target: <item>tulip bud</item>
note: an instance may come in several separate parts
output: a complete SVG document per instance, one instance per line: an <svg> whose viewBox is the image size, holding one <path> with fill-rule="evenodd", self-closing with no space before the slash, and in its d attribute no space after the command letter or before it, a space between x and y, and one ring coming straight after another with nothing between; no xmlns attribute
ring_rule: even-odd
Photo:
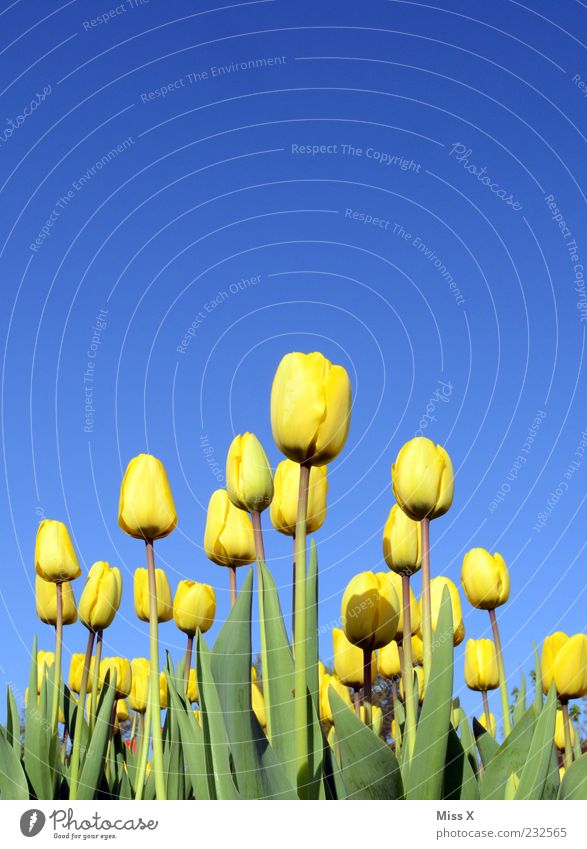
<svg viewBox="0 0 587 849"><path fill-rule="evenodd" d="M383 678L391 679L401 675L401 662L398 643L394 639L379 650L377 656L378 672Z"/></svg>
<svg viewBox="0 0 587 849"><path fill-rule="evenodd" d="M78 578L81 573L76 554L66 526L62 522L53 520L42 520L37 531L35 550L35 563L36 573L46 581L60 583Z"/></svg>
<svg viewBox="0 0 587 849"><path fill-rule="evenodd" d="M396 719L393 719L391 723L391 736L394 740L398 741L398 735L399 731Z"/></svg>
<svg viewBox="0 0 587 849"><path fill-rule="evenodd" d="M125 698L129 695L131 688L131 666L128 659L120 657L107 657L102 660L100 664L99 677L99 688L103 688L107 674L109 674L110 685L114 683L114 675L116 675L115 691L117 699Z"/></svg>
<svg viewBox="0 0 587 849"><path fill-rule="evenodd" d="M148 622L149 618L150 599L149 595L148 572L147 568L136 568L134 578L134 600L135 612L139 619ZM173 608L170 588L167 577L163 569L155 568L157 603L157 614L159 623L169 621L173 615Z"/></svg>
<svg viewBox="0 0 587 849"><path fill-rule="evenodd" d="M401 640L404 636L403 613L403 594L402 579L400 575L394 572L384 573L396 592L400 606L399 619L396 634L396 639ZM412 588L410 586L410 622L412 635L417 633L421 624L421 615L419 603Z"/></svg>
<svg viewBox="0 0 587 849"><path fill-rule="evenodd" d="M287 459L278 464L274 478L275 491L270 510L270 516L274 528L285 535L294 536L297 516L300 474L300 465ZM328 486L327 477L327 465L322 466L312 466L310 470L308 496L308 510L306 530L307 534L315 532L322 526L326 515Z"/></svg>
<svg viewBox="0 0 587 849"><path fill-rule="evenodd" d="M284 356L279 365L273 381L271 396L271 419L273 436L278 447L286 457L296 462L322 466L336 458L343 448L349 432L352 401L352 391L348 374L342 366L334 365L320 353L306 354L295 352Z"/></svg>
<svg viewBox="0 0 587 849"><path fill-rule="evenodd" d="M482 727L489 731L490 734L494 737L496 737L497 728L495 715L492 713L490 713L490 727L491 728L487 729L487 723L486 718L484 713L478 717L478 721Z"/></svg>
<svg viewBox="0 0 587 849"><path fill-rule="evenodd" d="M477 691L486 691L496 689L499 685L499 675L497 657L494 641L488 639L468 639L465 650L465 682L470 689Z"/></svg>
<svg viewBox="0 0 587 849"><path fill-rule="evenodd" d="M553 681L560 700L565 701L574 698L581 698L587 694L587 634L575 634L571 638L562 632L557 632L544 640L541 665L542 669L542 684L545 694L549 689Z"/></svg>
<svg viewBox="0 0 587 849"><path fill-rule="evenodd" d="M85 659L85 655L82 653L75 653L71 655L68 685L71 692L79 693L81 689L81 682ZM91 679L89 676L88 684L86 690L89 694L91 691Z"/></svg>
<svg viewBox="0 0 587 849"><path fill-rule="evenodd" d="M230 500L226 490L218 489L212 495L209 502L204 540L204 548L208 558L219 565L226 566L240 566L255 562L256 554L252 523L247 513L235 507Z"/></svg>
<svg viewBox="0 0 587 849"><path fill-rule="evenodd" d="M320 718L323 723L333 723L334 721L329 699L329 687L332 686L341 697L347 706L352 709L352 704L348 688L333 675L325 674L323 678L319 693L320 713Z"/></svg>
<svg viewBox="0 0 587 849"><path fill-rule="evenodd" d="M131 688L128 699L130 708L143 714L146 710L148 701L150 670L151 669L149 660L145 658L136 658L131 661Z"/></svg>
<svg viewBox="0 0 587 849"><path fill-rule="evenodd" d="M556 714L554 737L555 746L561 751L565 750L564 716L562 710L557 709ZM575 735L573 723L569 719L571 746L574 746Z"/></svg>
<svg viewBox="0 0 587 849"><path fill-rule="evenodd" d="M90 630L95 632L106 628L111 624L120 604L122 589L122 581L119 569L115 567L110 567L108 563L99 561L91 567L80 601L79 608L80 621Z"/></svg>
<svg viewBox="0 0 587 849"><path fill-rule="evenodd" d="M118 522L121 529L131 536L139 539L152 540L164 537L171 533L177 525L176 509L165 469L160 460L150 454L140 454L129 462L121 485Z"/></svg>
<svg viewBox="0 0 587 849"><path fill-rule="evenodd" d="M196 671L194 668L190 668L189 674L187 696L190 703L198 702L199 700L198 688L197 684Z"/></svg>
<svg viewBox="0 0 587 849"><path fill-rule="evenodd" d="M421 569L421 530L420 523L410 518L396 503L391 509L383 533L383 555L388 566L393 573L410 575Z"/></svg>
<svg viewBox="0 0 587 849"><path fill-rule="evenodd" d="M252 708L258 721L260 726L264 729L266 729L267 725L265 702L262 691L256 683L252 683L252 690L251 694L252 698Z"/></svg>
<svg viewBox="0 0 587 849"><path fill-rule="evenodd" d="M37 692L40 694L43 681L44 681L46 676L48 676L50 668L54 666L55 662L55 656L54 652L40 650L37 653Z"/></svg>
<svg viewBox="0 0 587 849"><path fill-rule="evenodd" d="M42 622L55 626L57 622L57 584L52 581L47 581L36 574L35 588L36 608L37 615ZM71 582L67 581L62 583L62 597L63 625L74 624L77 620L76 604Z"/></svg>
<svg viewBox="0 0 587 849"><path fill-rule="evenodd" d="M175 623L180 630L192 637L199 628L201 633L207 632L213 624L216 610L216 602L215 591L210 585L189 580L183 580L179 582L173 603L173 615Z"/></svg>
<svg viewBox="0 0 587 849"><path fill-rule="evenodd" d="M372 729L376 736L380 737L383 729L383 713L381 708L376 705L372 705ZM360 717L364 724L365 722L365 710L364 706L360 706Z"/></svg>
<svg viewBox="0 0 587 849"><path fill-rule="evenodd" d="M431 602L431 618L433 631L436 630L440 609L444 587L446 586L449 591L452 610L454 638L454 645L457 646L463 641L465 634L461 605L458 590L454 583L449 579L443 576L437 576L431 580L430 584ZM420 600L420 608L422 611L422 600Z"/></svg>
<svg viewBox="0 0 587 849"><path fill-rule="evenodd" d="M130 716L128 707L127 702L123 699L118 699L116 705L116 717L119 722L125 722L130 720Z"/></svg>
<svg viewBox="0 0 587 849"><path fill-rule="evenodd" d="M168 706L168 686L167 677L165 672L161 672L159 678L160 705L160 709L166 709Z"/></svg>
<svg viewBox="0 0 587 849"><path fill-rule="evenodd" d="M363 651L347 639L342 629L335 628L332 632L334 655L334 671L337 677L342 683L355 689L360 689L364 682ZM372 683L376 681L377 674L376 655L372 655Z"/></svg>
<svg viewBox="0 0 587 849"><path fill-rule="evenodd" d="M238 435L233 439L227 455L226 470L227 491L232 504L242 510L249 512L260 512L264 510L271 504L274 488L271 468L263 447L255 435L247 432L243 435Z"/></svg>
<svg viewBox="0 0 587 849"><path fill-rule="evenodd" d="M483 548L474 548L465 554L462 567L461 579L465 593L471 605L479 609L492 610L505 603L509 599L510 585L509 573L504 559L499 553L491 554Z"/></svg>
<svg viewBox="0 0 587 849"><path fill-rule="evenodd" d="M351 579L343 595L341 610L341 617L346 638L355 645L365 650L375 650L388 644L395 636L399 619L399 601L386 573L363 572Z"/></svg>
<svg viewBox="0 0 587 849"><path fill-rule="evenodd" d="M442 446L436 445L427 437L415 437L404 445L399 451L396 461L392 466L392 477L393 491L402 510L414 520L431 519L437 518L447 512L452 503L454 491L454 480L452 463L448 454Z"/></svg>
<svg viewBox="0 0 587 849"><path fill-rule="evenodd" d="M425 692L425 687L424 672L423 667L418 666L413 668L413 673L417 676L418 690L418 699L419 703L423 703ZM403 701L405 698L403 682L403 679L400 679L400 695Z"/></svg>

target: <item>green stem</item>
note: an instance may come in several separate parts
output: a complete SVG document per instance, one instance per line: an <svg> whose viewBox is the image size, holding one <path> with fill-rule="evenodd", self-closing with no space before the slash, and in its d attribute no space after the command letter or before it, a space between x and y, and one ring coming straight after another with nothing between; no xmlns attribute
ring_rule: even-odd
<svg viewBox="0 0 587 849"><path fill-rule="evenodd" d="M294 532L293 539L293 554L292 577L292 648L295 641L295 631L296 609L296 538Z"/></svg>
<svg viewBox="0 0 587 849"><path fill-rule="evenodd" d="M87 686L94 642L95 633L89 630L79 695L78 706L76 712L75 734L74 739L71 759L70 788L70 800L76 799L80 760L81 746L81 739L83 734L84 712L87 690Z"/></svg>
<svg viewBox="0 0 587 849"><path fill-rule="evenodd" d="M141 715L138 750L139 756L137 773L135 787L136 787L135 796L135 800L142 800L143 796L149 745L150 733L151 711L150 699L148 701L146 713L142 712Z"/></svg>
<svg viewBox="0 0 587 849"><path fill-rule="evenodd" d="M136 728L137 716L137 712L133 710L133 716L130 735L130 740L131 750L132 752L132 745L134 740Z"/></svg>
<svg viewBox="0 0 587 849"><path fill-rule="evenodd" d="M365 725L372 729L372 649L370 645L368 649L363 649L363 697L364 717Z"/></svg>
<svg viewBox="0 0 587 849"><path fill-rule="evenodd" d="M89 732L91 737L94 728L97 714L98 704L99 674L99 668L101 663L101 659L103 635L103 630L97 631L96 646L96 650L94 658L94 663L92 673L92 681L91 700L89 716Z"/></svg>
<svg viewBox="0 0 587 849"><path fill-rule="evenodd" d="M307 689L306 600L306 531L310 466L302 464L300 468L300 477L295 539L296 543L295 552L296 569L295 600L296 618L294 639L295 667L295 698L294 703L296 746L297 783L298 794L301 799L308 799L311 782L309 771L309 736L311 732L308 714Z"/></svg>
<svg viewBox="0 0 587 849"><path fill-rule="evenodd" d="M55 663L53 684L54 682L51 718L51 727L53 736L57 734L58 727L59 707L61 688L62 641L63 629L63 588L61 583L57 583L56 588L56 614L55 637Z"/></svg>
<svg viewBox="0 0 587 849"><path fill-rule="evenodd" d="M157 800L166 800L166 794L163 758L159 677L158 636L158 612L157 593L153 541L146 539L146 555L148 572L149 594L149 623L150 645L150 663L151 667L150 676L149 699L151 707L151 714L153 745L153 768Z"/></svg>
<svg viewBox="0 0 587 849"><path fill-rule="evenodd" d="M229 569L230 595L230 599L231 609L235 605L237 598L237 586L236 567L230 564Z"/></svg>
<svg viewBox="0 0 587 849"><path fill-rule="evenodd" d="M564 735L565 742L564 763L565 770L569 768L573 761L573 755L571 735L571 727L568 706L568 701L561 701L563 715Z"/></svg>
<svg viewBox="0 0 587 849"><path fill-rule="evenodd" d="M266 734L267 738L271 743L271 729L272 727L271 714L268 661L264 611L263 586L261 568L261 564L265 565L265 553L261 519L261 515L259 511L252 511L251 516L254 534L255 548L257 560L258 572L259 612L260 616L261 646L262 669L263 689L266 711Z"/></svg>
<svg viewBox="0 0 587 849"><path fill-rule="evenodd" d="M410 575L402 574L403 633L405 637L403 641L403 655L402 672L405 698L406 718L406 726L405 731L407 743L408 763L412 759L415 745L416 727L416 712L414 685L413 658L411 636L411 608Z"/></svg>
<svg viewBox="0 0 587 849"><path fill-rule="evenodd" d="M489 734L492 735L491 726L491 717L488 700L487 691L482 691L482 697L484 709L486 725L486 729Z"/></svg>
<svg viewBox="0 0 587 849"><path fill-rule="evenodd" d="M430 525L430 520L424 517L421 521L422 578L422 626L423 646L424 678L425 688L430 676L432 659L432 630L431 607L430 580L430 537L429 533ZM404 633L406 633L405 626Z"/></svg>
<svg viewBox="0 0 587 849"><path fill-rule="evenodd" d="M507 737L511 731L511 727L507 683L501 641L496 616L495 610L488 610L490 619L497 656L500 693L501 697L505 736Z"/></svg>
<svg viewBox="0 0 587 849"><path fill-rule="evenodd" d="M360 709L361 705L360 693L358 689L353 689L353 700L354 708L356 716L360 719L361 717L361 713Z"/></svg>
<svg viewBox="0 0 587 849"><path fill-rule="evenodd" d="M399 700L397 680L393 680L392 684L393 719L395 720L396 735L395 740L396 755L402 750L402 734L397 707Z"/></svg>

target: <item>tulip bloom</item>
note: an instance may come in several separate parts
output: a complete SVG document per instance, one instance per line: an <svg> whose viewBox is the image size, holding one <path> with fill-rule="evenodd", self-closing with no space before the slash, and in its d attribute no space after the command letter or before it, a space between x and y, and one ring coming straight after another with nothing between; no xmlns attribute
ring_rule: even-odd
<svg viewBox="0 0 587 849"><path fill-rule="evenodd" d="M216 610L216 598L214 589L210 585L189 580L183 580L179 582L173 603L173 618L178 628L186 634L193 636L198 629L203 633L207 632L213 624Z"/></svg>
<svg viewBox="0 0 587 849"><path fill-rule="evenodd" d="M148 570L144 568L136 568L134 578L134 604L136 614L141 621L149 621L149 614L150 600L148 580ZM159 623L169 621L173 616L173 607L170 587L166 574L163 569L158 568L155 570L157 603L157 618Z"/></svg>
<svg viewBox="0 0 587 849"><path fill-rule="evenodd" d="M347 706L352 709L352 704L348 688L335 676L326 674L323 678L319 693L320 713L320 718L323 723L333 723L334 721L329 699L329 687L332 686L341 697Z"/></svg>
<svg viewBox="0 0 587 849"><path fill-rule="evenodd" d="M197 685L196 670L192 667L189 672L189 678L187 692L187 696L190 703L199 702L198 686Z"/></svg>
<svg viewBox="0 0 587 849"><path fill-rule="evenodd" d="M335 628L332 632L334 656L334 671L338 679L344 684L358 690L363 686L364 680L363 651L350 642L346 637L342 629ZM373 654L371 667L372 671L372 682L376 681L377 669Z"/></svg>
<svg viewBox="0 0 587 849"><path fill-rule="evenodd" d="M140 713L144 713L147 707L149 690L150 664L149 660L145 658L136 658L131 661L131 688L128 699L130 708Z"/></svg>
<svg viewBox="0 0 587 849"><path fill-rule="evenodd" d="M396 503L391 509L384 528L383 537L383 552L384 558L391 571L399 575L404 574L411 575L420 569L422 564L420 523L409 517Z"/></svg>
<svg viewBox="0 0 587 849"><path fill-rule="evenodd" d="M547 693L553 681L560 700L565 702L574 698L581 698L587 694L587 635L579 634L569 637L563 632L557 632L544 639L541 664L543 691Z"/></svg>
<svg viewBox="0 0 587 849"><path fill-rule="evenodd" d="M251 685L252 708L255 715L260 726L265 730L267 726L267 720L264 695L257 684L253 682Z"/></svg>
<svg viewBox="0 0 587 849"><path fill-rule="evenodd" d="M37 691L40 695L42 683L49 674L49 669L55 665L55 652L38 650L37 655Z"/></svg>
<svg viewBox="0 0 587 849"><path fill-rule="evenodd" d="M278 447L286 457L298 463L321 466L334 460L344 447L349 432L352 401L352 391L348 374L342 366L334 365L320 353L306 354L295 352L284 356L279 365L274 378L271 393L271 419L273 436Z"/></svg>
<svg viewBox="0 0 587 849"><path fill-rule="evenodd" d="M57 584L51 581L47 581L36 574L35 588L36 610L37 615L42 622L55 626L57 622ZM67 581L62 584L63 625L74 624L77 620L76 603L71 582Z"/></svg>
<svg viewBox="0 0 587 849"><path fill-rule="evenodd" d="M77 557L66 526L63 522L52 520L43 520L40 524L37 531L35 550L35 563L36 573L45 580L60 583L78 578L81 573Z"/></svg>
<svg viewBox="0 0 587 849"><path fill-rule="evenodd" d="M300 464L286 459L277 465L274 481L275 491L270 510L270 516L274 528L285 535L294 536L297 516L300 474ZM327 465L322 466L312 466L309 474L308 505L306 528L307 534L317 531L322 525L326 516L328 484L327 479Z"/></svg>
<svg viewBox="0 0 587 849"><path fill-rule="evenodd" d="M116 718L118 722L124 722L130 720L130 716L128 706L124 699L119 699L116 704Z"/></svg>
<svg viewBox="0 0 587 849"><path fill-rule="evenodd" d="M159 678L160 705L161 709L166 709L168 706L168 686L167 677L165 672L161 672Z"/></svg>
<svg viewBox="0 0 587 849"><path fill-rule="evenodd" d="M471 605L479 609L492 610L502 605L508 600L510 591L510 581L508 569L504 559L499 553L491 554L483 548L474 548L465 554L462 567L461 579L465 593Z"/></svg>
<svg viewBox="0 0 587 849"><path fill-rule="evenodd" d="M371 652L388 644L395 636L399 619L399 601L396 593L384 573L363 572L351 579L343 595L341 610L341 617L346 637L353 644Z"/></svg>
<svg viewBox="0 0 587 849"><path fill-rule="evenodd" d="M489 733L495 738L497 728L495 715L493 713L489 713L489 728L488 725L487 718L485 713L478 716L478 721L482 727L489 731Z"/></svg>
<svg viewBox="0 0 587 849"><path fill-rule="evenodd" d="M230 500L237 508L249 512L261 512L271 504L274 491L273 477L270 465L262 445L254 434L248 432L234 437L228 452L226 464L226 472L227 490Z"/></svg>
<svg viewBox="0 0 587 849"><path fill-rule="evenodd" d="M372 708L372 729L377 736L380 737L383 729L383 714L382 710L379 706L375 705ZM361 706L360 715L361 720L365 723L365 708Z"/></svg>
<svg viewBox="0 0 587 849"><path fill-rule="evenodd" d="M85 657L83 653L73 653L70 661L69 682L69 689L73 692L80 694L83 674ZM93 657L90 666L90 673L86 685L86 693L91 693L92 685L92 675L94 663Z"/></svg>
<svg viewBox="0 0 587 849"><path fill-rule="evenodd" d="M470 689L477 691L486 691L496 689L499 685L499 676L496 650L493 641L488 639L469 639L466 644L465 655L465 682Z"/></svg>
<svg viewBox="0 0 587 849"><path fill-rule="evenodd" d="M565 747L564 714L562 710L556 710L556 716L554 738L555 745L559 750L564 751ZM573 724L569 721L570 739L571 745L574 745L575 735Z"/></svg>
<svg viewBox="0 0 587 849"><path fill-rule="evenodd" d="M448 454L442 446L436 445L427 437L415 437L403 446L397 456L396 462L392 465L392 481L394 494L402 510L414 520L433 519L443 515L451 506L454 493L454 476L452 463Z"/></svg>
<svg viewBox="0 0 587 849"><path fill-rule="evenodd" d="M174 530L177 524L177 516L174 501L165 468L159 459L149 454L140 454L129 462L121 485L120 494L118 522L123 531L133 537L150 541L167 536Z"/></svg>
<svg viewBox="0 0 587 849"><path fill-rule="evenodd" d="M127 658L117 657L103 658L100 664L100 689L103 688L108 672L111 685L113 682L114 674L116 674L116 699L126 698L130 694L132 680L130 663Z"/></svg>
<svg viewBox="0 0 587 849"><path fill-rule="evenodd" d="M86 583L80 599L79 612L80 621L91 631L96 632L108 627L112 622L121 602L122 586L121 574L118 568L109 566L108 562L98 561L90 569Z"/></svg>
<svg viewBox="0 0 587 849"><path fill-rule="evenodd" d="M256 554L252 523L247 513L235 507L230 500L226 490L218 489L212 495L209 502L204 540L204 548L208 558L219 565L232 567L244 565L254 562L256 558Z"/></svg>
<svg viewBox="0 0 587 849"><path fill-rule="evenodd" d="M459 594L456 585L449 579L443 576L438 576L430 582L431 600L431 618L433 631L436 631L444 587L448 587L452 609L454 640L454 645L457 646L463 641L465 635L465 631Z"/></svg>

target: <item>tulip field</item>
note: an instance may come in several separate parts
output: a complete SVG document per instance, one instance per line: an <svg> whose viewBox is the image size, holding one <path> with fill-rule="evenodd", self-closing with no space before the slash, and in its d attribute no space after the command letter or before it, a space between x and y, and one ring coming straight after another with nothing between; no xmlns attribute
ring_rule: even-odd
<svg viewBox="0 0 587 849"><path fill-rule="evenodd" d="M343 452L351 424L352 392L347 371L318 353L287 353L277 367L271 390L271 427L283 460L274 471L254 433L236 435L226 455L226 487L210 494L203 544L206 556L220 567L214 574L230 589L231 609L212 646L206 636L216 618L215 588L186 578L172 591L165 571L157 566L157 541L173 532L178 523L171 483L159 458L142 453L130 461L121 484L118 525L146 555L146 568L137 569L130 588L117 567L97 560L89 571L77 602L74 591L82 570L65 524L45 518L38 527L34 558L39 639L30 634L32 649L27 681L7 693L6 724L0 727L0 792L3 799L121 800L306 799L448 800L587 799L587 759L569 705L587 695L587 634L546 633L535 649L535 688L527 693L524 685L511 706L507 681L507 656L500 639L499 609L509 601L510 579L505 558L475 546L464 555L460 587L438 572L430 557L430 536L452 505L455 483L451 459L445 448L422 436L401 445L390 470L393 494L381 544L387 571L359 571L340 592L340 620L332 631L334 667L326 670L319 657L319 531L327 520L328 465ZM123 593L133 594L136 617L150 625L143 658L104 657L103 634L116 616ZM293 539L292 587L281 595L266 562L265 545L275 531ZM478 695L478 713L470 717L455 698L454 648L465 641L465 685ZM159 644L159 623L174 620L186 643L180 656L162 655ZM63 666L63 627L80 620L86 641L79 644L67 670ZM492 639L466 639L461 604L476 607L480 630L489 623ZM501 716L490 714L487 692L500 690ZM382 681L391 695L384 712L373 697ZM410 578L421 572L422 596L416 599ZM255 596L260 615L251 614ZM257 645L261 661L253 665ZM26 691L26 707L18 696Z"/></svg>

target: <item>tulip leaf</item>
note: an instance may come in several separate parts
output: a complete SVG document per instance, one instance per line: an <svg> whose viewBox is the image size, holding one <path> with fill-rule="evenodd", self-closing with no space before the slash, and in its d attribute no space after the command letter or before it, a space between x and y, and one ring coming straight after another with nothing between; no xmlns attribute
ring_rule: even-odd
<svg viewBox="0 0 587 849"><path fill-rule="evenodd" d="M471 767L476 776L478 769L477 763L474 737L465 712L460 708L458 708L458 728L460 735L460 740Z"/></svg>
<svg viewBox="0 0 587 849"><path fill-rule="evenodd" d="M448 741L444 774L444 781L442 798L446 800L479 800L479 792L475 773L463 746L454 728L450 726L448 734Z"/></svg>
<svg viewBox="0 0 587 849"><path fill-rule="evenodd" d="M110 679L110 673L107 673L102 690L102 696L96 722L80 774L76 795L77 800L89 800L94 799L101 782L106 751L110 734L112 711L115 694L115 684Z"/></svg>
<svg viewBox="0 0 587 849"><path fill-rule="evenodd" d="M473 720L473 731L483 766L486 768L490 761L499 750L499 744L490 731L483 727L476 717Z"/></svg>
<svg viewBox="0 0 587 849"><path fill-rule="evenodd" d="M508 780L512 773L521 774L527 759L533 736L536 721L533 708L530 708L513 728L511 732L491 758L485 770L484 776L480 783L480 789L481 799L504 799Z"/></svg>
<svg viewBox="0 0 587 849"><path fill-rule="evenodd" d="M526 711L526 677L522 675L522 681L517 696L513 710L512 721L514 725L522 718Z"/></svg>
<svg viewBox="0 0 587 849"><path fill-rule="evenodd" d="M579 759L573 762L565 772L561 785L558 798L568 800L587 800L587 753L582 755Z"/></svg>
<svg viewBox="0 0 587 849"><path fill-rule="evenodd" d="M441 799L451 719L453 679L453 627L452 608L448 589L444 587L436 630L434 634L431 669L417 729L414 752L407 776L406 793L408 799Z"/></svg>
<svg viewBox="0 0 587 849"><path fill-rule="evenodd" d="M371 729L367 727L345 703L333 687L329 686L328 695L333 716L340 755L340 765L347 799L386 799L403 799L403 789L399 765L392 751Z"/></svg>
<svg viewBox="0 0 587 849"><path fill-rule="evenodd" d="M237 599L216 640L211 658L211 668L222 710L235 767L238 787L242 799L293 799L297 797L265 735L252 709L251 652L252 569L246 579Z"/></svg>
<svg viewBox="0 0 587 849"><path fill-rule="evenodd" d="M170 709L175 715L178 726L183 749L186 774L190 779L195 798L199 800L216 799L216 793L213 773L209 774L206 761L203 732L193 713L190 705L187 701L182 677L174 674L171 662L168 657L168 665L167 674L170 699Z"/></svg>
<svg viewBox="0 0 587 849"><path fill-rule="evenodd" d="M42 687L43 695L40 704L37 700L37 641L35 635L31 657L28 691L28 699L25 717L24 763L25 770L35 798L40 799L53 799L53 787L50 765L50 750L49 746L50 722L47 716L46 693L46 686Z"/></svg>
<svg viewBox="0 0 587 849"><path fill-rule="evenodd" d="M548 696L541 712L536 722L532 740L523 769L520 776L520 781L515 795L515 799L541 799L550 769L551 757L554 746L553 736L555 727L556 705L556 692L552 685Z"/></svg>
<svg viewBox="0 0 587 849"><path fill-rule="evenodd" d="M16 751L7 738L7 731L0 725L0 792L2 799L23 800L29 800L29 791L27 779Z"/></svg>
<svg viewBox="0 0 587 849"><path fill-rule="evenodd" d="M324 747L324 776L325 798L329 800L345 800L347 797L347 791L342 776L342 774L335 750L339 748L336 736L336 731L334 728L335 742L334 748L329 745Z"/></svg>
<svg viewBox="0 0 587 849"><path fill-rule="evenodd" d="M325 799L325 794L323 761L326 744L319 721L319 685L318 662L318 560L317 547L314 539L311 540L309 563L306 585L306 659L307 663L308 713L311 722L310 729L311 736L308 751L308 770L309 779L308 799Z"/></svg>
<svg viewBox="0 0 587 849"><path fill-rule="evenodd" d="M559 771L558 754L555 746L553 746L551 752L550 763L546 780L541 797L544 800L552 800L557 799L559 793L561 781Z"/></svg>
<svg viewBox="0 0 587 849"><path fill-rule="evenodd" d="M20 723L18 709L15 698L9 685L7 688L7 727L6 732L7 740L14 749L19 759L21 754Z"/></svg>
<svg viewBox="0 0 587 849"><path fill-rule="evenodd" d="M533 643L533 648L535 659L535 685L534 708L536 716L539 714L543 703L542 678L540 657L535 643Z"/></svg>

